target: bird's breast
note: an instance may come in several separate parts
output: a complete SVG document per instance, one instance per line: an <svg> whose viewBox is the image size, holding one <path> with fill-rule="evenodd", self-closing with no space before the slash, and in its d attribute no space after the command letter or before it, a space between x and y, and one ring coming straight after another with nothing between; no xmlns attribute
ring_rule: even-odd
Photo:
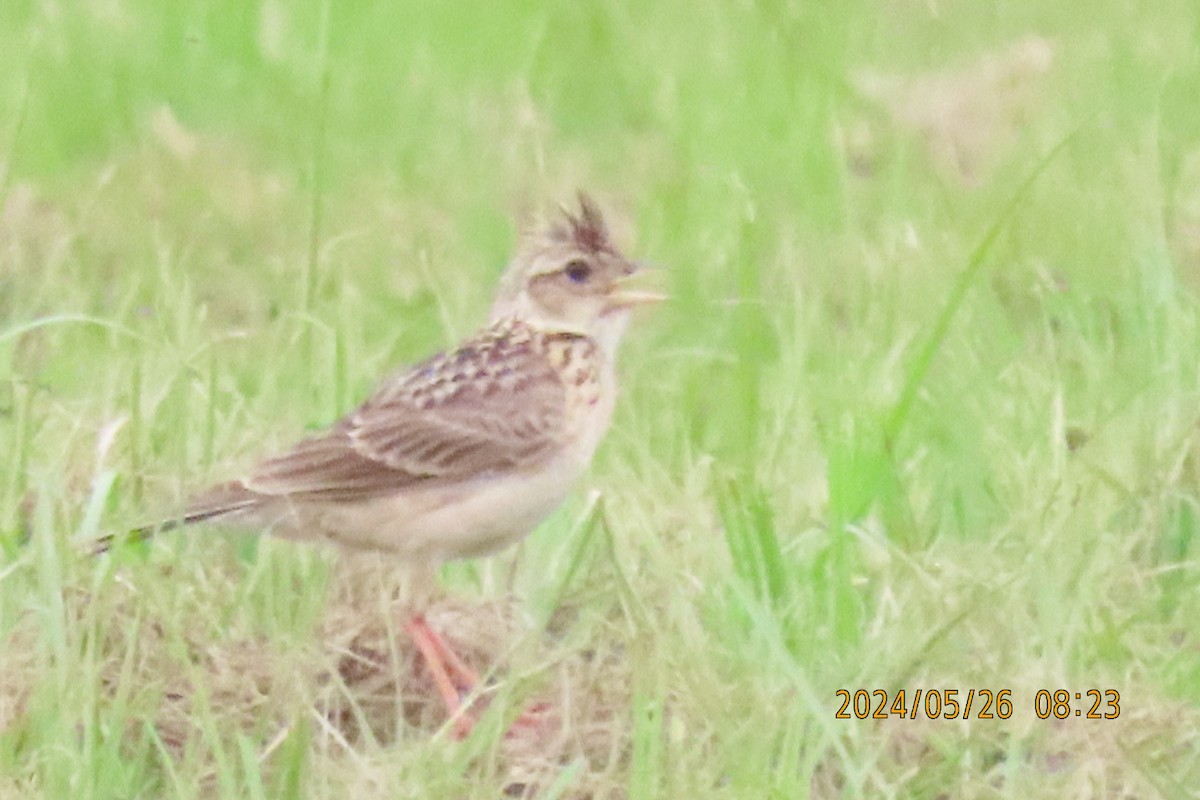
<svg viewBox="0 0 1200 800"><path fill-rule="evenodd" d="M573 458L587 465L609 425L615 403L615 378L610 361L593 340L586 336L550 342L546 357L559 376L564 392L563 439Z"/></svg>

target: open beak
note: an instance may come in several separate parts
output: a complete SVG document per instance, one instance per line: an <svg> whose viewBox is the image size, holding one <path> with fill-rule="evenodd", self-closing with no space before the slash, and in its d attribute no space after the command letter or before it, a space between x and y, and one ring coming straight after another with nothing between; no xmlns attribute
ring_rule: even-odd
<svg viewBox="0 0 1200 800"><path fill-rule="evenodd" d="M607 298L608 309L613 310L658 303L669 299L668 295L659 290L662 282L662 272L652 268L641 267L631 275L622 278L614 285Z"/></svg>

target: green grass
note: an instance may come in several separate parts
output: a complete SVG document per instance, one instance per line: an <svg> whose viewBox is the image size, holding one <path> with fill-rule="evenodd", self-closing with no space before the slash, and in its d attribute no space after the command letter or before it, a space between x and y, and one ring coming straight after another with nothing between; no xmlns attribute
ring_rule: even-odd
<svg viewBox="0 0 1200 800"><path fill-rule="evenodd" d="M222 2L168 8L141 0L55 5L19 1L0 4L0 797L497 797L503 790L546 798L1183 797L1200 785L1200 105L1200 14L1191 2L1070 4L754 3L358 5ZM490 709L466 742L451 738L430 689L412 672L397 609L323 550L201 528L93 560L80 554L87 539L177 509L188 491L339 417L389 371L447 345L480 324L520 223L579 189L598 194L632 254L665 268L673 302L636 322L621 352L622 397L613 428L580 492L518 548L487 560L446 566L439 622L493 680ZM1012 690L1011 719L836 720L837 690ZM1038 689L1119 690L1119 719L1038 720L1033 702ZM558 714L562 730L531 746L502 737L509 720L536 702ZM891 88L872 95L866 69Z"/></svg>

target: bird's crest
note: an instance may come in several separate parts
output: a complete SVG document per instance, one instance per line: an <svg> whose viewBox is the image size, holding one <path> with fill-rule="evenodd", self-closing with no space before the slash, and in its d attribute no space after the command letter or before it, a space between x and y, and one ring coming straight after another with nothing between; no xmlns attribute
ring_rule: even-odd
<svg viewBox="0 0 1200 800"><path fill-rule="evenodd" d="M551 226L549 230L550 239L572 245L584 252L615 251L609 237L609 232L600 209L590 196L583 192L577 194L578 212L563 206L562 210L563 219Z"/></svg>

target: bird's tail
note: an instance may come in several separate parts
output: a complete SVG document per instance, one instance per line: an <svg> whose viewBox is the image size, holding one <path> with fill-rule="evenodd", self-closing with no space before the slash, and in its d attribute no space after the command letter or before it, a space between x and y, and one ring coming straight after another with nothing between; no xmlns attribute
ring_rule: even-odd
<svg viewBox="0 0 1200 800"><path fill-rule="evenodd" d="M95 540L91 548L92 555L99 555L109 551L118 543L129 542L144 542L161 533L193 524L235 515L252 509L258 505L262 497L246 488L240 480L215 486L194 499L189 505L187 510L181 517L165 519L124 532L109 534Z"/></svg>

